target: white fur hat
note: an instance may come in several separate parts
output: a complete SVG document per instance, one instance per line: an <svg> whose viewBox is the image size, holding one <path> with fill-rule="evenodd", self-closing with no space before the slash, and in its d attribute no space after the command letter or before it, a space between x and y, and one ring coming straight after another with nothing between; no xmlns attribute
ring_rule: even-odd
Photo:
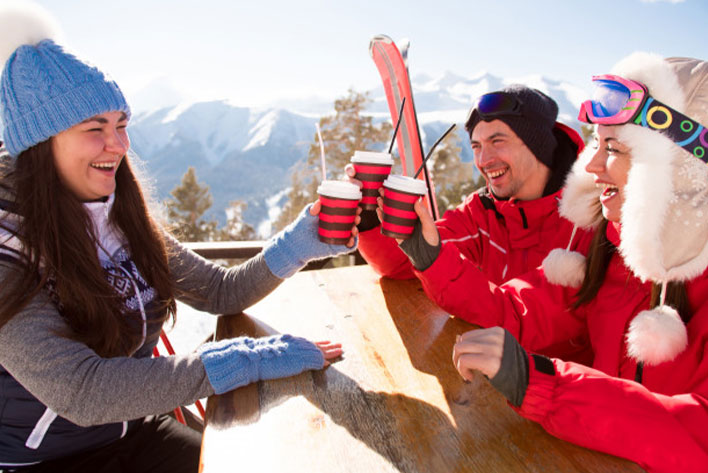
<svg viewBox="0 0 708 473"><path fill-rule="evenodd" d="M631 149L632 163L629 173L621 212L622 240L619 249L627 264L640 279L661 282L689 280L703 273L708 265L708 165L674 143L666 136L650 129L634 125L617 126L617 138ZM616 75L638 81L646 85L651 96L704 125L708 124L708 62L684 58L665 59L646 53L636 53L619 62L612 71Z"/></svg>
<svg viewBox="0 0 708 473"><path fill-rule="evenodd" d="M617 126L617 138L631 149L632 162L624 192L624 201L621 211L622 236L619 250L628 266L641 280L664 284L671 281L686 281L701 275L708 266L708 165L674 143L666 136L656 131L633 124ZM626 57L613 68L612 74L643 83L651 96L704 125L708 125L708 62L686 58L664 59L653 54L639 52ZM657 364L672 359L685 348L687 341L686 329L676 311L669 307L661 306L641 313L632 321L627 337L629 355L646 364ZM590 150L588 155L580 158L567 180L561 205L561 213L577 225L587 228L595 227L600 220L599 190L594 188L592 176L583 169L595 150ZM583 278L564 275L561 269L578 268L578 263L566 258L561 265L557 254L548 257L544 264L549 281L574 286Z"/></svg>

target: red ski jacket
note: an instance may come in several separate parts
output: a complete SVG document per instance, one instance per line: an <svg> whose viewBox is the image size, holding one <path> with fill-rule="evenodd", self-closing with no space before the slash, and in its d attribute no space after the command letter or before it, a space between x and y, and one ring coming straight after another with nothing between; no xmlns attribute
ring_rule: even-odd
<svg viewBox="0 0 708 473"><path fill-rule="evenodd" d="M641 311L649 308L651 285L642 282L631 273L620 256L616 253L611 261L603 284L593 302L576 309L571 308L577 290L548 283L540 268L500 286L491 283L480 273L466 279L469 290L475 294L475 303L460 307L457 314L466 320L486 327L501 326L509 330L529 352L546 352L571 340L585 340L595 357L591 367L558 359L552 360L554 370L529 357L529 385L518 413L539 423L551 434L576 444L632 460L650 472L707 472L708 467L708 360L703 356L708 349L708 271L686 284L690 305L693 315L687 326L689 347L673 360L654 366L644 365L642 383L635 382L636 362L627 356L625 337L630 321ZM437 282L443 277L451 279L465 275L464 262L447 250L420 276L428 294L446 294ZM607 237L618 246L620 237L610 224Z"/></svg>
<svg viewBox="0 0 708 473"><path fill-rule="evenodd" d="M567 246L573 228L573 224L558 215L559 191L538 199L529 201L510 200L506 201L497 200L486 188L471 195L455 209L446 212L436 223L443 245L443 251L452 251L470 270L481 271L494 283L499 284L539 266L550 250ZM381 235L379 228L360 233L359 250L366 260L378 274L395 279L408 279L414 277L413 267L394 239ZM581 138L574 130L560 123L556 123L555 132L559 145L553 157L558 166L553 170L553 180L557 180L559 187L567 171L563 166L569 166L584 146ZM589 242L587 233L579 231L573 245L581 245ZM469 302L465 296L468 292L464 285L456 285L460 292L451 297ZM439 301L441 308L448 310L447 301ZM454 287L455 281L444 278ZM454 306L458 301L450 301Z"/></svg>
<svg viewBox="0 0 708 473"><path fill-rule="evenodd" d="M574 224L558 215L558 202L560 198L560 191L539 199L527 201L512 200L506 201L496 200L487 189L473 194L454 210L448 211L436 223L442 242L442 253L451 252L471 271L481 271L494 283L499 284L539 266L551 249L567 246ZM378 274L395 279L406 279L414 277L413 267L394 239L381 235L379 227L359 234L359 250L366 260ZM466 299L466 286L443 276L447 283L459 289L461 293L450 297ZM574 240L574 246L583 241L589 241L587 232L579 231ZM443 309L450 310L446 300L438 302Z"/></svg>

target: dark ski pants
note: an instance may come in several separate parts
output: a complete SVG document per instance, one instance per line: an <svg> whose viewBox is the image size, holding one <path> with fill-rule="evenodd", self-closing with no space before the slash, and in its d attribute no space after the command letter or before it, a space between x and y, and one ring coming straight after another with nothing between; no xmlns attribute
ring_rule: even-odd
<svg viewBox="0 0 708 473"><path fill-rule="evenodd" d="M19 473L59 473L63 472L80 473L197 473L201 446L201 433L183 425L167 415L146 417L142 424L123 438L97 450L85 452L61 459L44 462L34 466L13 471Z"/></svg>

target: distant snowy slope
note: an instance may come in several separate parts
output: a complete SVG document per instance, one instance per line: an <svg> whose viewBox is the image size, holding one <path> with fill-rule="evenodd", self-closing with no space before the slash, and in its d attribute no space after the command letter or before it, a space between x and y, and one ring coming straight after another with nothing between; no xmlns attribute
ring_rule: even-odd
<svg viewBox="0 0 708 473"><path fill-rule="evenodd" d="M280 108L247 108L225 101L193 102L182 100L167 84L151 83L144 93L134 95L136 100L142 96L145 103L134 106L135 113L130 128L133 149L145 160L149 171L156 180L159 197L164 200L179 182L189 166L195 167L199 181L208 184L214 200L209 216L223 223L225 218L224 210L231 200L245 200L248 205L245 220L268 236L270 229L269 222L277 215L290 180L290 174L294 165L304 160L315 135L315 124L322 115L333 112L332 104L327 105L320 99L283 101ZM536 75L505 79L486 72L468 78L446 71L438 76L420 74L413 78L412 84L423 144L426 151L451 123L462 125L473 102L480 95L512 83L523 83L539 89L553 97L559 104L561 121L579 130L576 111L588 92L567 82ZM377 121L391 119L382 86L370 91L371 104L368 111ZM464 160L472 160L472 155L464 129L459 125L457 132ZM152 108L145 104L156 104Z"/></svg>

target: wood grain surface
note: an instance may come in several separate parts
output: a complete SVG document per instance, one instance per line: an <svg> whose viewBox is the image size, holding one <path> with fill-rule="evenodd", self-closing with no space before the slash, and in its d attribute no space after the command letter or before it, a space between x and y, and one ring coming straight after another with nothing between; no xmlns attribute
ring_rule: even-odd
<svg viewBox="0 0 708 473"><path fill-rule="evenodd" d="M379 278L367 265L299 273L282 284L275 292L243 314L221 316L217 325L217 338L288 333L312 339L342 342L345 355L325 370L309 372L290 378L253 384L208 400L201 466L203 473L235 471L259 472L577 472L598 473L643 471L636 464L564 442L546 433L540 426L517 415L482 375L467 383L456 372L450 359L455 336L474 327L450 316L429 300L417 280L399 281Z"/></svg>

